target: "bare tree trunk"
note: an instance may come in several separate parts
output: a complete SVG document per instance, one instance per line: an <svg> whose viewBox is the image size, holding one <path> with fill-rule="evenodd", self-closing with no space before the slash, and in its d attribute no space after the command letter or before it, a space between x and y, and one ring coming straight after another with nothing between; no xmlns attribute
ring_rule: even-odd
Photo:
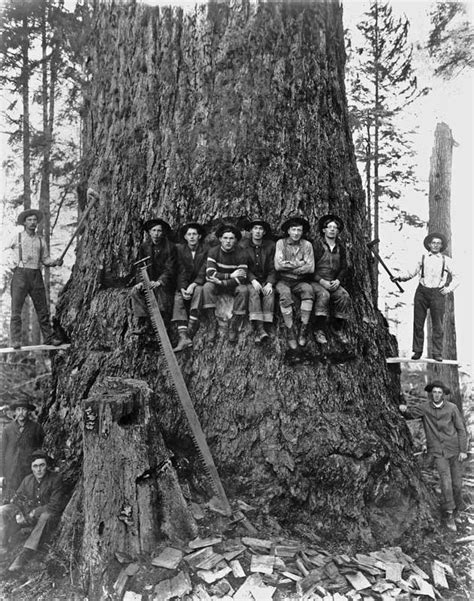
<svg viewBox="0 0 474 601"><path fill-rule="evenodd" d="M399 376L387 369L386 356L396 356L396 344L373 302L367 263L365 202L349 130L344 84L344 51L341 9L337 2L253 4L244 0L229 4L211 4L185 16L181 10L149 8L141 4L98 6L90 52L91 86L86 101L85 138L90 182L101 193L78 249L75 269L57 307L61 325L74 343L69 352L56 360L54 400L48 408L48 439L70 465L70 478L79 478L83 471L76 407L88 394L95 381L107 376L141 379L160 395L155 406L166 443L176 450L189 448L189 429L166 375L159 348L129 334L128 290L101 288L101 270L120 277L128 273L142 238L142 221L155 214L169 220L173 227L193 218L202 222L228 215L262 216L278 231L283 219L296 210L306 214L315 233L318 218L326 212L338 213L345 221L344 238L349 250L350 274L347 284L355 305L347 347L332 339L325 352L311 338L303 364L289 364L280 321L266 350L255 345L247 323L234 347L222 336L216 344L210 344L205 326L199 330L192 349L178 359L228 495L244 497L286 524L307 523L321 533L348 539L393 540L416 527L429 510L411 450L407 429L398 412ZM199 474L194 451L186 454Z"/></svg>
<svg viewBox="0 0 474 601"><path fill-rule="evenodd" d="M451 129L444 123L438 123L435 132L434 144L430 162L429 187L429 233L438 232L446 235L447 243L446 255L452 256L451 210L451 183L453 146L457 145L453 138ZM453 293L446 296L446 307L444 321L443 359L457 359L454 299ZM451 398L459 407L462 412L462 398L460 392L459 374L457 366L428 364L428 372L431 379L437 378L444 380L451 390ZM428 340L429 351L431 351L431 338L429 335Z"/></svg>

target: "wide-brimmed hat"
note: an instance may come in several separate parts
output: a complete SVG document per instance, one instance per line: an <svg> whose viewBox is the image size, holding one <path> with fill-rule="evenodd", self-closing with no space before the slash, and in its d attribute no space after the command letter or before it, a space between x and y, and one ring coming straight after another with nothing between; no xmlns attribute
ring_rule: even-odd
<svg viewBox="0 0 474 601"><path fill-rule="evenodd" d="M333 222L335 222L338 226L340 232L344 229L344 224L341 218L335 215L331 214L329 214L322 216L318 221L318 231L321 233L328 223Z"/></svg>
<svg viewBox="0 0 474 601"><path fill-rule="evenodd" d="M444 394L449 394L450 390L442 381L438 380L434 380L434 381L430 383L426 386L424 390L427 392L432 392L433 388L438 387L436 388L440 388L443 390Z"/></svg>
<svg viewBox="0 0 474 601"><path fill-rule="evenodd" d="M24 407L30 411L35 411L36 407L27 400L23 400L19 399L21 400L17 400L10 403L9 407L12 411L20 407Z"/></svg>
<svg viewBox="0 0 474 601"><path fill-rule="evenodd" d="M303 235L309 232L310 226L309 222L305 218L298 216L293 216L286 220L281 226L281 230L286 234L288 233L288 229L293 226L303 226Z"/></svg>
<svg viewBox="0 0 474 601"><path fill-rule="evenodd" d="M39 224L39 222L41 222L44 216L42 211L35 209L28 209L23 211L18 215L17 220L17 225L24 225L26 218L30 216L36 216Z"/></svg>
<svg viewBox="0 0 474 601"><path fill-rule="evenodd" d="M148 232L150 229L157 225L161 225L163 227L164 233L168 234L169 233L171 232L171 228L169 224L167 222L160 218L154 218L148 220L144 222L143 229Z"/></svg>
<svg viewBox="0 0 474 601"><path fill-rule="evenodd" d="M216 229L215 234L216 237L219 238L225 233L227 232L231 232L235 235L237 240L241 240L242 236L241 231L235 226L231 224L222 224Z"/></svg>
<svg viewBox="0 0 474 601"><path fill-rule="evenodd" d="M259 225L263 227L265 231L265 236L270 235L271 233L271 228L270 224L266 221L262 219L256 219L249 221L247 225L247 231L251 231L253 227Z"/></svg>
<svg viewBox="0 0 474 601"><path fill-rule="evenodd" d="M439 252L443 252L446 249L447 245L447 241L446 237L442 234L440 233L434 232L425 237L423 244L426 250L430 251L431 250L429 246L430 242L435 238L439 238L441 240L442 244L441 251Z"/></svg>
<svg viewBox="0 0 474 601"><path fill-rule="evenodd" d="M180 237L184 239L184 237L188 229L192 228L197 230L198 233L202 238L206 236L207 231L204 225L200 224L196 222L188 222L181 226L179 232Z"/></svg>
<svg viewBox="0 0 474 601"><path fill-rule="evenodd" d="M48 466L52 464L54 461L52 457L45 451L42 449L36 449L31 453L30 457L30 461L31 463L36 460L39 459L45 459Z"/></svg>

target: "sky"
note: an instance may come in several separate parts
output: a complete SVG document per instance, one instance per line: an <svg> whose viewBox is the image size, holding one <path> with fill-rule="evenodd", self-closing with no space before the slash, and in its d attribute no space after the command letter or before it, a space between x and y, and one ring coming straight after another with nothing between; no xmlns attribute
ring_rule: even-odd
<svg viewBox="0 0 474 601"><path fill-rule="evenodd" d="M428 214L428 179L431 154L436 124L442 121L449 125L458 144L453 153L452 190L452 211L453 255L461 275L462 283L455 296L458 343L458 355L464 368L472 373L473 357L473 327L472 310L474 299L472 283L473 267L473 214L472 203L474 183L473 176L473 73L464 73L452 81L445 82L432 77L427 56L419 56L416 63L420 84L431 86L432 92L413 104L409 113L404 115L405 122L417 126L418 132L414 141L417 154L417 174L424 193L410 192L403 200L403 208L418 215L426 221ZM391 267L405 269L420 253L426 229L405 228L400 232L389 226L381 229L381 243L385 244L384 254L391 257ZM411 41L415 44L425 42L430 28L429 13L432 3L428 1L393 1L392 5L395 15L406 14L410 22ZM396 333L399 341L400 355L410 354L411 338L412 299L417 282L413 281L405 284L406 293L400 298L406 302L406 307L399 312L398 318L401 324ZM346 0L343 4L344 26L350 28L353 36L353 43L357 43L356 23L367 9L369 3L358 0ZM191 11L197 2L187 0L147 0L147 4L158 6L179 6ZM6 149L5 124L0 127L0 159L4 160ZM382 271L380 281L382 292L393 290L393 285ZM0 195L7 195L9 184L0 169ZM5 106L5 97L0 96L0 109ZM385 302L383 297L378 305L384 312ZM472 4L468 3L468 8L472 22ZM66 4L73 5L73 1L69 0Z"/></svg>

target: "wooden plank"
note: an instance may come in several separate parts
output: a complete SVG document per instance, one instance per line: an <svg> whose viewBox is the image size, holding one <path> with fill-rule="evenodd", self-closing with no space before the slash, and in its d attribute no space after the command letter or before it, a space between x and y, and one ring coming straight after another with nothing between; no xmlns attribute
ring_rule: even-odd
<svg viewBox="0 0 474 601"><path fill-rule="evenodd" d="M13 347L6 347L0 348L0 354L18 353L25 352L55 351L68 349L72 345L68 344L63 344L58 346L50 345L44 345L37 345L23 346L19 349L13 349Z"/></svg>
<svg viewBox="0 0 474 601"><path fill-rule="evenodd" d="M254 573L272 574L273 572L275 557L270 555L253 555L251 559L250 571Z"/></svg>
<svg viewBox="0 0 474 601"><path fill-rule="evenodd" d="M177 549L170 547L166 547L157 557L153 558L151 562L153 566L160 567L173 570L177 568L183 556L183 552Z"/></svg>
<svg viewBox="0 0 474 601"><path fill-rule="evenodd" d="M399 363L421 363L442 364L453 365L458 366L459 364L457 360L453 360L445 359L442 361L437 361L433 359L429 358L423 358L416 360L404 357L389 357L385 359L388 364Z"/></svg>
<svg viewBox="0 0 474 601"><path fill-rule="evenodd" d="M361 571L353 573L348 573L344 575L351 585L356 591L363 590L367 588L370 588L371 584Z"/></svg>
<svg viewBox="0 0 474 601"><path fill-rule="evenodd" d="M434 585L445 589L450 589L447 581L444 567L441 563L436 560L434 560L432 564L432 573Z"/></svg>
<svg viewBox="0 0 474 601"><path fill-rule="evenodd" d="M199 537L189 542L188 547L193 550L211 546L218 544L222 541L222 537L212 537L203 539L199 538Z"/></svg>
<svg viewBox="0 0 474 601"><path fill-rule="evenodd" d="M236 578L242 578L246 576L246 574L243 569L242 566L238 560L234 560L230 562L230 565L232 569L233 576Z"/></svg>

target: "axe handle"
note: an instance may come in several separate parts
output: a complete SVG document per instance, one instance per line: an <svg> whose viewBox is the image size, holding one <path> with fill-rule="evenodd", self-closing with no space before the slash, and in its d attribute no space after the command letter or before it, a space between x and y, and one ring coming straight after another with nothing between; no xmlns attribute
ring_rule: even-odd
<svg viewBox="0 0 474 601"><path fill-rule="evenodd" d="M89 203L89 205L84 212L78 224L77 225L75 230L59 258L60 261L62 261L72 243L79 232L93 205L96 199L95 197L91 197L94 199Z"/></svg>
<svg viewBox="0 0 474 601"><path fill-rule="evenodd" d="M375 251L373 247L370 247L370 249L373 254L385 270L390 277L392 281L394 281L400 292L404 292L404 290L401 286L399 282L392 279L393 275L377 251Z"/></svg>

